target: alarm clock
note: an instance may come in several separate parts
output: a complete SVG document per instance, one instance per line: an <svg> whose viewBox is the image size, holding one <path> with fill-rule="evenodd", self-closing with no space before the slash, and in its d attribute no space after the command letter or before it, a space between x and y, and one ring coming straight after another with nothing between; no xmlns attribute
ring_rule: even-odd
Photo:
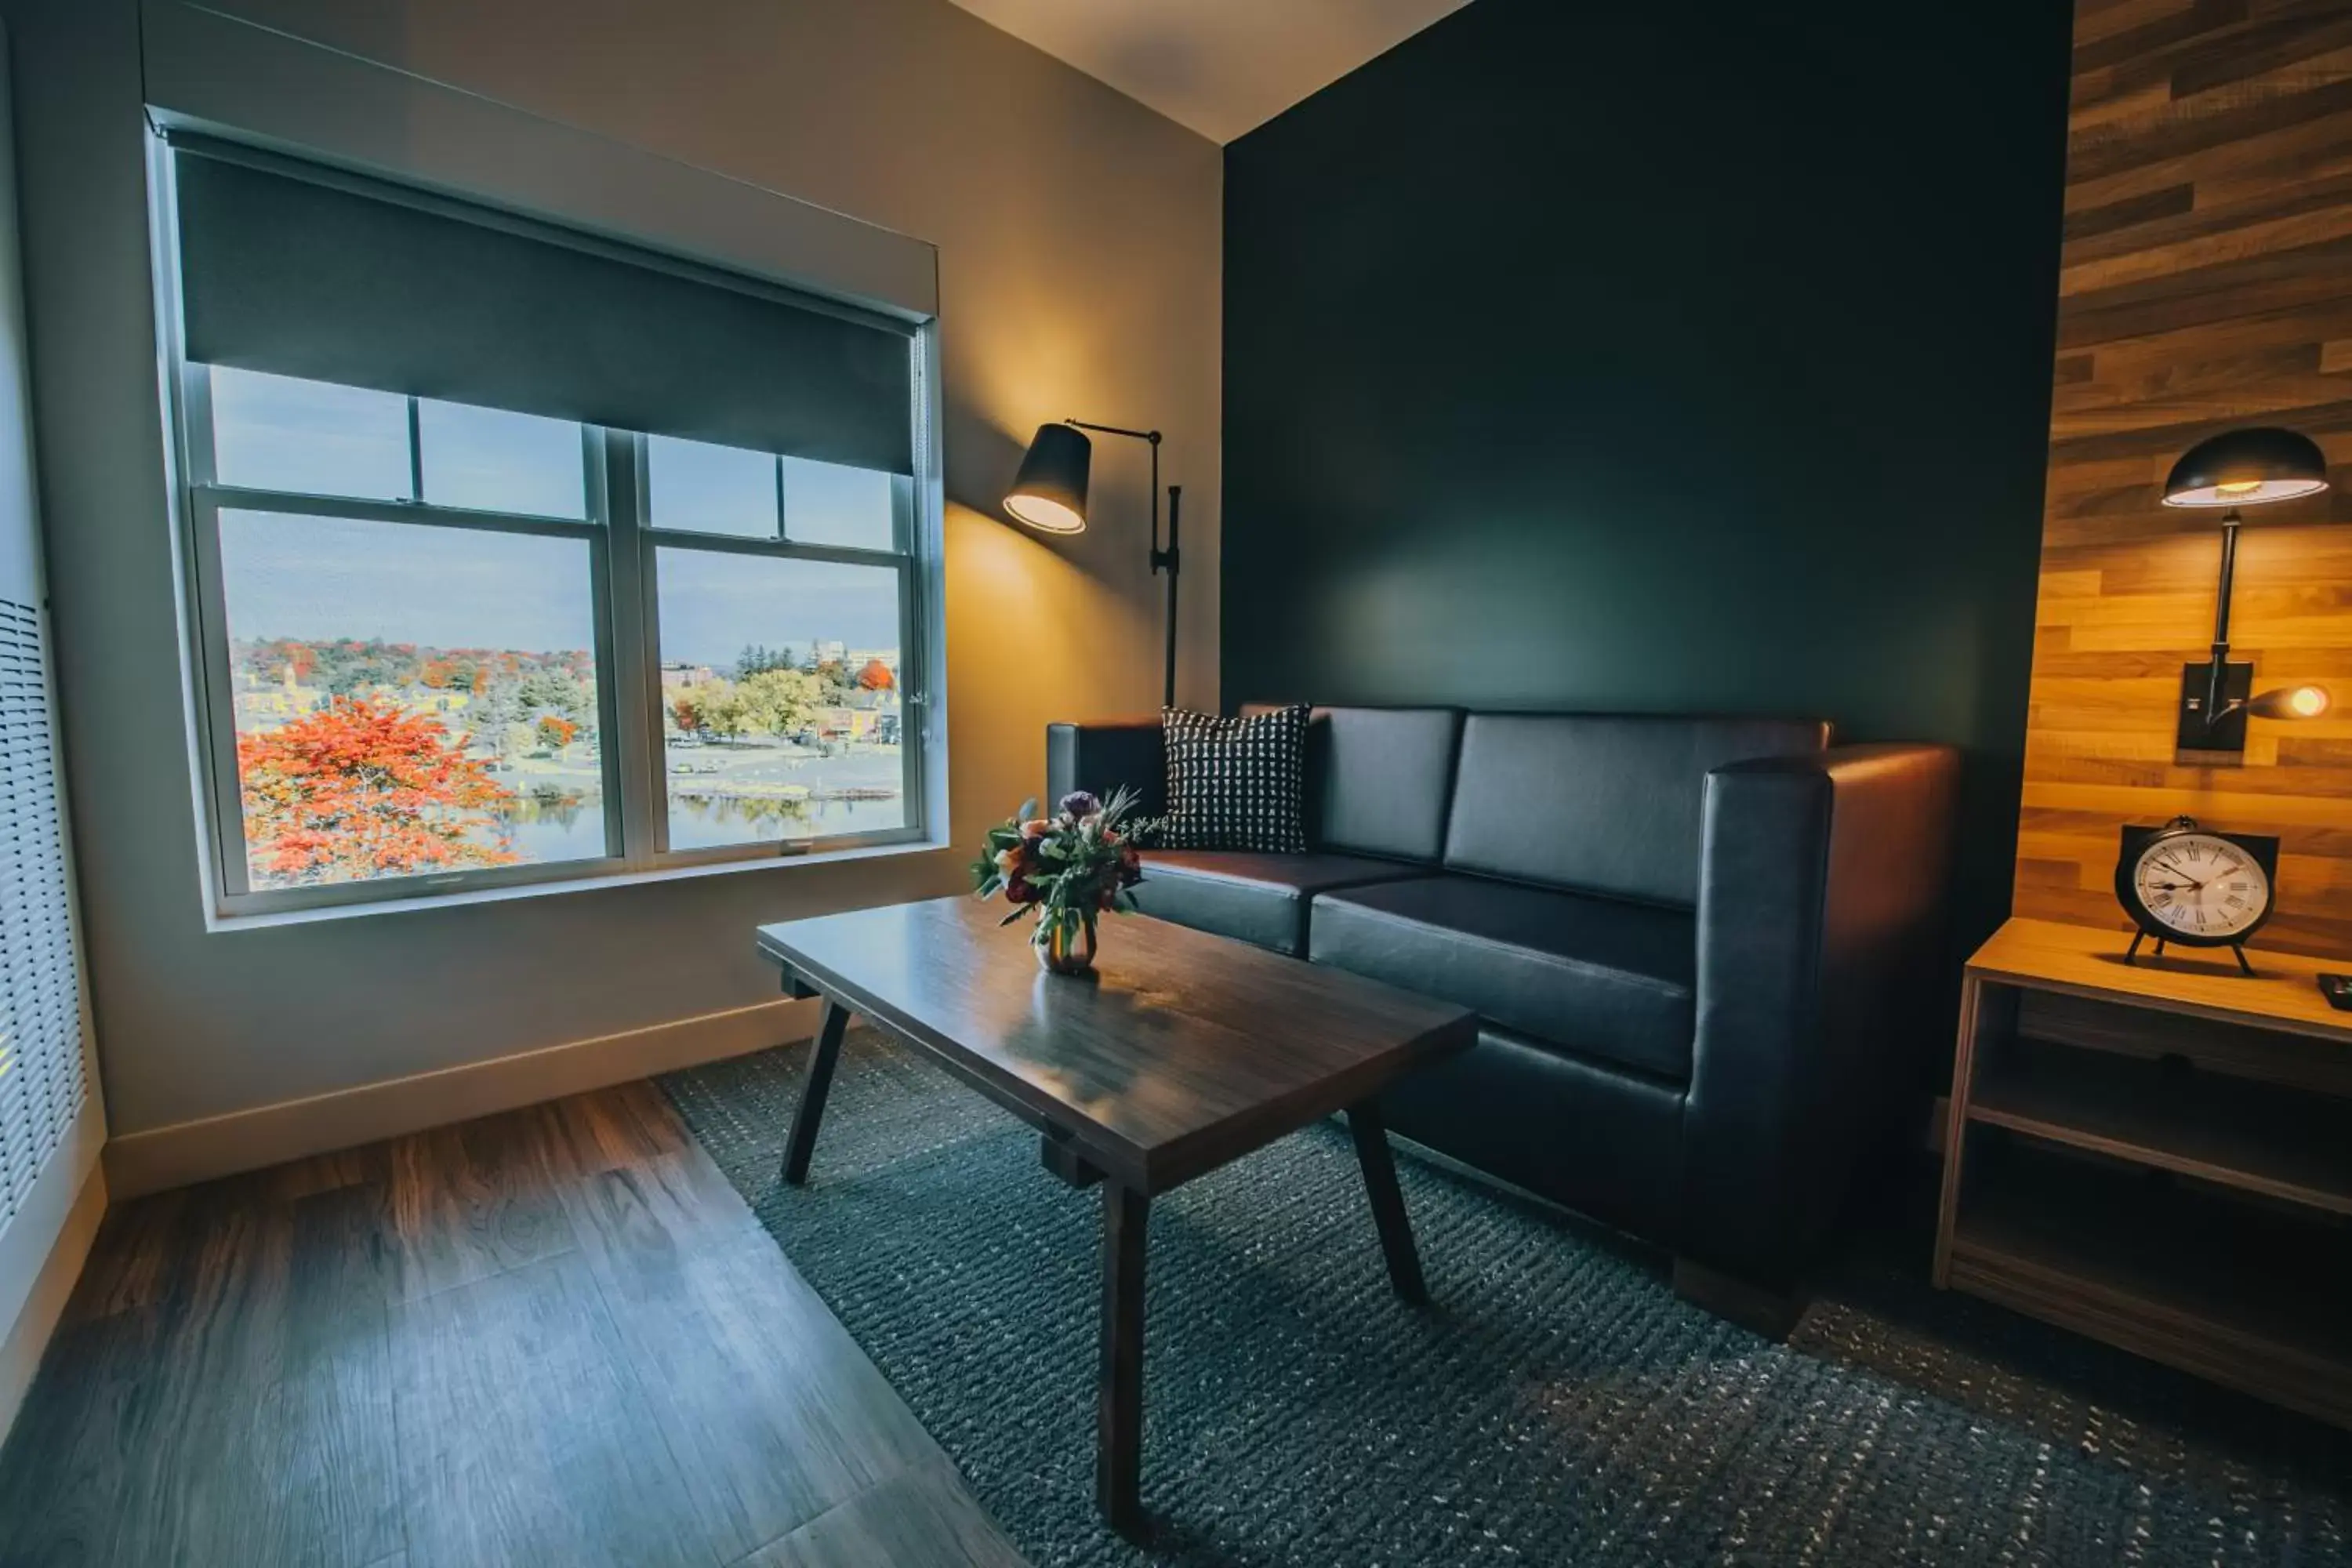
<svg viewBox="0 0 2352 1568"><path fill-rule="evenodd" d="M2245 974L2254 973L2242 947L2273 914L2279 840L2276 837L2216 832L2183 815L2160 826L2124 826L2115 880L2116 895L2137 929L2125 962L2136 961L2143 941L2153 937L2159 957L2168 944L2230 948Z"/></svg>

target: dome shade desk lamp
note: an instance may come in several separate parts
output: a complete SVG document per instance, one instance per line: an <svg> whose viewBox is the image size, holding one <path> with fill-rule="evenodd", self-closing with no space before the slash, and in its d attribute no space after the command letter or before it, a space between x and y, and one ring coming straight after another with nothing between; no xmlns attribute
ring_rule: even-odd
<svg viewBox="0 0 2352 1568"><path fill-rule="evenodd" d="M2228 432L2202 441L2180 457L2167 478L2162 499L2168 508L2224 509L2216 623L2210 660L2184 666L2175 746L2182 752L2243 753L2247 718L2312 719L2327 712L2332 700L2325 687L2306 685L2252 695L2253 667L2250 661L2231 661L2229 636L2241 508L2266 505L2318 493L2328 487L2326 456L2310 437L2281 427L2256 427Z"/></svg>

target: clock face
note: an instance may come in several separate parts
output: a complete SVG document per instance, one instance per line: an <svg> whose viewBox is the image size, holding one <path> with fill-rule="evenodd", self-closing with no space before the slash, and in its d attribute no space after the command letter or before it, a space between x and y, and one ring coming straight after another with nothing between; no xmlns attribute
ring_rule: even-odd
<svg viewBox="0 0 2352 1568"><path fill-rule="evenodd" d="M2227 840L2210 834L2193 832L2159 837L2142 851L2131 871L2131 887L2156 926L2168 929L2190 940L2227 941L2258 925L2268 907L2273 891L2263 869L2247 852Z"/></svg>

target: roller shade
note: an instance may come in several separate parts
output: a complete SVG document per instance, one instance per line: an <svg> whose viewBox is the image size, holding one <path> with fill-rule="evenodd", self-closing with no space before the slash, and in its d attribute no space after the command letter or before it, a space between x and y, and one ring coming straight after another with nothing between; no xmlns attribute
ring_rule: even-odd
<svg viewBox="0 0 2352 1568"><path fill-rule="evenodd" d="M173 148L186 355L191 360L748 447L899 473L912 473L910 334L887 322L755 286L739 289L596 244L586 248L487 212L479 221L392 191L315 181L199 145Z"/></svg>

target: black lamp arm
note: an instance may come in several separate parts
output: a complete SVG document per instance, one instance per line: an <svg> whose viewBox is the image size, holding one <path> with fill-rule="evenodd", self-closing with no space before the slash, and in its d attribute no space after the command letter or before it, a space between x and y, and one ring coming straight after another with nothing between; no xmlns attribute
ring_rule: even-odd
<svg viewBox="0 0 2352 1568"><path fill-rule="evenodd" d="M1164 567L1173 575L1177 568L1173 492L1171 486L1171 511L1168 546L1164 551L1160 544L1160 477L1159 456L1163 436L1160 430L1140 430L1067 417L1063 422L1076 428L1147 441L1151 447L1151 468L1152 524L1150 566L1155 574Z"/></svg>
<svg viewBox="0 0 2352 1568"><path fill-rule="evenodd" d="M2219 584L2215 632L2212 645L2204 721L2208 729L2246 704L2225 697L2230 646L2229 638L2236 552L2242 519L2239 510L2233 507L2222 519L2222 552Z"/></svg>
<svg viewBox="0 0 2352 1568"><path fill-rule="evenodd" d="M1063 422L1076 428L1147 441L1151 448L1151 544L1149 560L1154 575L1165 569L1168 578L1166 595L1166 647L1163 687L1163 706L1174 707L1176 698L1178 575L1180 569L1179 529L1181 486L1168 487L1168 538L1164 548L1160 545L1160 450L1163 437L1160 430L1143 430L1067 418Z"/></svg>
<svg viewBox="0 0 2352 1568"><path fill-rule="evenodd" d="M1075 418L1065 418L1064 423L1077 428L1101 433L1111 434L1148 441L1156 447L1162 439L1161 432L1155 430L1141 430L1085 421Z"/></svg>

